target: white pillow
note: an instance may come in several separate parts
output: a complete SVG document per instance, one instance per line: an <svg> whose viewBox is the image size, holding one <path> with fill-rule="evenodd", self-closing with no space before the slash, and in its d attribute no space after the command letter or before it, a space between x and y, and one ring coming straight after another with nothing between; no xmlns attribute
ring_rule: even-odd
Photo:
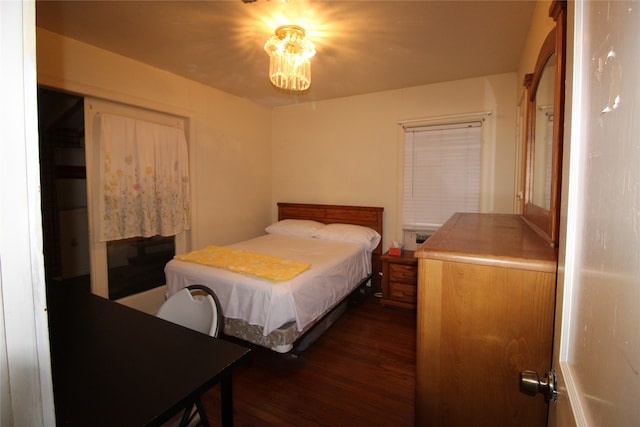
<svg viewBox="0 0 640 427"><path fill-rule="evenodd" d="M325 224L311 220L285 219L269 225L265 230L268 233L273 234L277 234L296 237L313 237L315 232L325 226Z"/></svg>
<svg viewBox="0 0 640 427"><path fill-rule="evenodd" d="M380 234L376 231L367 227L357 225L337 223L331 223L317 230L313 235L313 237L320 239L354 243L358 244L370 252L376 248L381 238Z"/></svg>

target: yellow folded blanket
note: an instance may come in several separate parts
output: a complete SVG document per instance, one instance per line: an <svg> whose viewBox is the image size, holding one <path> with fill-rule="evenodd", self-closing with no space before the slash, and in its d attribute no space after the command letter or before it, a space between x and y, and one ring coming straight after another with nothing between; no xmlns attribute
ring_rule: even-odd
<svg viewBox="0 0 640 427"><path fill-rule="evenodd" d="M175 258L179 260L198 263L225 269L240 273L247 274L266 279L273 282L280 282L289 280L310 268L310 264L302 262L284 259L234 248L214 246L210 245L202 249L194 251L181 255L176 255Z"/></svg>

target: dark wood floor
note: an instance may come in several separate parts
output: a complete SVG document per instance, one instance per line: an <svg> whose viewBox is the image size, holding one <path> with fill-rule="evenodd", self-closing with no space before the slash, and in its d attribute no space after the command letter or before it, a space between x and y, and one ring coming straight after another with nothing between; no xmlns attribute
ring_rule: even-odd
<svg viewBox="0 0 640 427"><path fill-rule="evenodd" d="M277 354L265 349L255 348L250 362L238 368L233 374L234 426L414 426L415 354L415 313L398 309L382 308L379 299L369 295L355 304L321 337L297 358ZM215 387L202 398L212 426L220 424L219 388Z"/></svg>

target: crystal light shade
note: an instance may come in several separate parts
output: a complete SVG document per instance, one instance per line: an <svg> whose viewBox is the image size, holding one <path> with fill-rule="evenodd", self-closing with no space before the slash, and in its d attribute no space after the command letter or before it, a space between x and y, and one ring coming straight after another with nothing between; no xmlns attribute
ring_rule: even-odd
<svg viewBox="0 0 640 427"><path fill-rule="evenodd" d="M312 42L305 39L305 30L299 26L293 25L279 26L275 31L275 36L270 38L265 44L264 49L270 57L270 65L269 76L272 83L277 87L287 91L303 91L309 88L311 83L310 60L316 53L315 48Z"/></svg>

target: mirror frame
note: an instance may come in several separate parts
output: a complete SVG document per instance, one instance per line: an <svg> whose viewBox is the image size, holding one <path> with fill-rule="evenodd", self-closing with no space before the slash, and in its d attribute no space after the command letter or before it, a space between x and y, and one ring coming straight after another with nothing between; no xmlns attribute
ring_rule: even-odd
<svg viewBox="0 0 640 427"><path fill-rule="evenodd" d="M560 190L564 120L565 58L566 43L565 39L566 27L566 1L553 0L548 14L555 20L556 25L547 36L540 50L533 73L525 75L526 100L527 98L525 146L525 200L523 217L536 232L546 239L551 246L558 246L560 207ZM554 116L552 154L550 199L550 209L533 204L534 158L536 108L536 94L544 68L548 60L554 53L556 57L556 65L554 83Z"/></svg>

